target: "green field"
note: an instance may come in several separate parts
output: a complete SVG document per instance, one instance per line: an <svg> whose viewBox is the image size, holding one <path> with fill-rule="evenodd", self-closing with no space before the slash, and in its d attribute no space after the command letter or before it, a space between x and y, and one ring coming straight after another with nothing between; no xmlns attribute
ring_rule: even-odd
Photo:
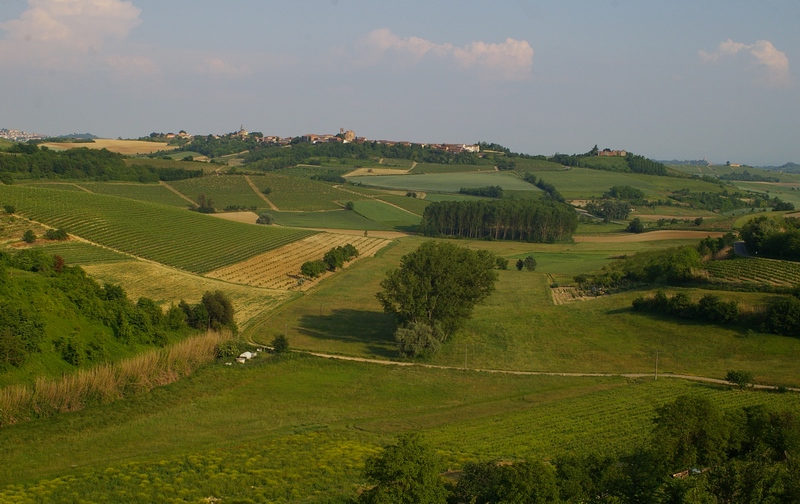
<svg viewBox="0 0 800 504"><path fill-rule="evenodd" d="M94 193L118 196L141 201L156 203L184 208L186 208L191 204L166 187L160 184L125 183L109 182L79 182L78 185Z"/></svg>
<svg viewBox="0 0 800 504"><path fill-rule="evenodd" d="M496 171L493 165L489 164L472 165L458 164L419 163L418 163L408 172L411 174L438 173L462 173L467 172Z"/></svg>
<svg viewBox="0 0 800 504"><path fill-rule="evenodd" d="M706 269L711 273L713 278L731 282L744 282L768 285L777 285L791 287L800 285L800 263L788 261L760 258L751 258L737 257L731 260L713 261L706 263Z"/></svg>
<svg viewBox="0 0 800 504"><path fill-rule="evenodd" d="M213 217L171 207L105 195L60 191L20 186L0 186L0 200L15 205L19 214L55 227L62 227L68 232L97 243L131 254L197 273L202 273L243 260L249 257L294 241L308 235L309 231L256 226L227 221Z"/></svg>
<svg viewBox="0 0 800 504"><path fill-rule="evenodd" d="M550 161L536 159L512 158L511 160L516 164L515 170L520 172L531 171L535 172L540 171L556 171L566 169L561 164Z"/></svg>
<svg viewBox="0 0 800 504"><path fill-rule="evenodd" d="M430 203L430 201L418 198L409 197L397 195L381 195L378 199L395 205L403 208L411 212L421 216L426 208Z"/></svg>
<svg viewBox="0 0 800 504"><path fill-rule="evenodd" d="M76 191L87 192L78 184L82 183L81 181L71 182L50 182L28 181L22 181L18 184L23 185L30 185L30 186L43 188L70 191Z"/></svg>
<svg viewBox="0 0 800 504"><path fill-rule="evenodd" d="M743 393L675 380L640 380L497 375L461 371L391 367L299 357L278 362L232 367L217 365L201 369L192 377L132 399L6 428L0 441L5 463L0 468L1 499L24 497L48 501L70 501L76 493L86 500L107 499L116 502L139 502L167 494L192 502L210 496L317 502L336 493L354 493L364 459L394 435L408 430L421 431L450 467L458 467L466 460L519 457L551 458L566 452L595 448L610 454L620 452L645 438L656 408L682 394L703 395L723 409L766 403L795 410L800 409L800 395Z"/></svg>
<svg viewBox="0 0 800 504"><path fill-rule="evenodd" d="M368 219L386 226L400 230L414 230L420 223L421 217L400 209L378 200L368 200L366 201L356 201L354 204L355 211Z"/></svg>
<svg viewBox="0 0 800 504"><path fill-rule="evenodd" d="M339 229L374 230L388 230L390 228L382 224L377 223L362 216L355 212L344 210L340 208L339 210L329 211L305 212L278 212L272 211L268 212L275 218L275 223L282 226L306 228Z"/></svg>
<svg viewBox="0 0 800 504"><path fill-rule="evenodd" d="M71 241L67 242L52 242L41 246L42 250L51 255L58 255L62 257L68 265L85 265L109 263L130 260L130 256L105 248L82 242Z"/></svg>
<svg viewBox="0 0 800 504"><path fill-rule="evenodd" d="M784 185L772 183L750 182L742 182L736 181L734 183L737 188L742 190L763 193L767 193L772 198L777 197L782 200L794 204L796 209L800 209L800 185L796 184L788 185Z"/></svg>
<svg viewBox="0 0 800 504"><path fill-rule="evenodd" d="M259 208L267 208L268 204L251 188L244 176L231 175L223 176L207 176L170 182L169 185L196 202L199 194L205 194L207 198L213 200L214 206L218 211L222 211L227 206L238 206L248 208L254 207Z"/></svg>
<svg viewBox="0 0 800 504"><path fill-rule="evenodd" d="M540 191L536 187L522 180L512 173L496 172L487 172L485 173L434 173L419 175L354 176L349 178L351 182L370 186L413 191L433 191L457 193L462 187L471 188L490 186L501 186L504 190Z"/></svg>
<svg viewBox="0 0 800 504"><path fill-rule="evenodd" d="M339 201L344 202L354 198L352 194L337 188L330 184L291 176L271 173L250 178L259 190L270 186L271 192L266 196L282 211L311 211L340 209Z"/></svg>
<svg viewBox="0 0 800 504"><path fill-rule="evenodd" d="M606 192L615 185L628 185L642 190L648 199L665 199L670 192L685 188L695 192L718 192L722 190L718 185L698 180L627 173L620 173L595 170L584 168L573 168L569 170L548 173L541 176L545 181L552 184L568 199L582 199L602 196Z"/></svg>
<svg viewBox="0 0 800 504"><path fill-rule="evenodd" d="M660 352L660 366L664 371L722 377L730 369L749 369L760 382L798 384L794 355L800 352L800 339L763 334L744 339L740 329L642 315L631 310L632 299L647 292L633 291L570 304L554 305L550 293L550 275L563 284L569 284L573 275L593 270L622 254L693 243L697 240L626 243L584 243L557 245L491 242L471 242L463 239L460 244L489 250L511 259L511 269L501 272L496 292L483 304L477 307L471 320L430 362L437 364L463 366L465 345L474 349L473 366L494 369L591 372L647 372L652 368L656 352ZM289 338L297 348L353 355L391 358L396 355L392 320L383 314L375 295L384 272L396 266L402 255L416 248L421 238L403 238L399 245L374 258L366 259L329 280L319 289L292 303L260 324L255 322L247 336L266 343L273 337L272 327L286 327ZM762 306L771 295L757 293L724 293L723 298L739 299L743 304ZM515 271L513 260L533 254L539 263L536 272ZM689 296L699 299L704 292L688 289Z"/></svg>

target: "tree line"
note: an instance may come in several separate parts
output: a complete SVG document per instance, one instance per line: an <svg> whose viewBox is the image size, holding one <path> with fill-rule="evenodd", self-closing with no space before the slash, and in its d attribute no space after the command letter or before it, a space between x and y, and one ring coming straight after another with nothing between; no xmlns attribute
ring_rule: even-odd
<svg viewBox="0 0 800 504"><path fill-rule="evenodd" d="M765 216L761 216L743 225L740 234L746 245L748 252L763 257L796 261L800 261L800 218L783 218L775 219Z"/></svg>
<svg viewBox="0 0 800 504"><path fill-rule="evenodd" d="M759 405L723 411L705 397L685 395L657 408L651 429L645 440L619 453L585 451L559 455L547 462L535 458L503 463L493 460L467 461L456 482L441 477L443 466L434 449L417 434L405 434L366 461L363 473L368 488L357 497L342 499L353 504L425 503L429 504L572 503L668 504L689 503L785 504L800 502L800 418L794 411L782 411Z"/></svg>
<svg viewBox="0 0 800 504"><path fill-rule="evenodd" d="M147 164L126 165L123 155L103 149L74 148L63 151L54 151L44 146L40 147L34 144L22 144L18 143L11 146L7 154L0 155L0 176L5 175L4 182L9 183L14 178L56 178L152 182L177 180L202 176L202 170L188 170L166 167L157 167Z"/></svg>
<svg viewBox="0 0 800 504"><path fill-rule="evenodd" d="M467 238L509 240L551 243L570 239L577 228L578 220L577 214L571 206L559 202L544 200L499 200L495 201L457 201L435 202L425 208L420 231L427 236L454 236Z"/></svg>

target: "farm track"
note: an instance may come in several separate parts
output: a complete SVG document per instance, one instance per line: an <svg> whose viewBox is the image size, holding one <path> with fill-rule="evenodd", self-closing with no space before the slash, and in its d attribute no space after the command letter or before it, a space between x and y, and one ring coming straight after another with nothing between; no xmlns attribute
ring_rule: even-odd
<svg viewBox="0 0 800 504"><path fill-rule="evenodd" d="M293 350L293 352L323 358L388 366L411 367L417 367L431 369L467 371L482 373L515 375L520 376L551 376L574 377L619 377L632 379L653 378L671 378L719 385L734 386L735 384L722 379L692 375L667 373L661 374L657 377L652 373L593 373L528 371L491 369L487 369L438 365L357 357L323 353L303 350ZM760 390L776 390L776 386L756 384L751 387ZM800 388L790 387L786 389L795 392L800 392ZM250 341L251 345L263 346Z"/></svg>
<svg viewBox="0 0 800 504"><path fill-rule="evenodd" d="M159 181L159 183L192 205L196 205L196 202L191 199L176 189L165 182L163 181Z"/></svg>
<svg viewBox="0 0 800 504"><path fill-rule="evenodd" d="M408 213L417 217L422 217L422 215L418 214L400 206L380 198L379 196L368 195L349 190L341 186L333 186L343 191L362 197L366 196L367 198L378 201Z"/></svg>
<svg viewBox="0 0 800 504"><path fill-rule="evenodd" d="M245 175L244 178L245 180L256 194L269 205L270 208L274 211L281 211L278 207L260 191L254 183L249 176Z"/></svg>

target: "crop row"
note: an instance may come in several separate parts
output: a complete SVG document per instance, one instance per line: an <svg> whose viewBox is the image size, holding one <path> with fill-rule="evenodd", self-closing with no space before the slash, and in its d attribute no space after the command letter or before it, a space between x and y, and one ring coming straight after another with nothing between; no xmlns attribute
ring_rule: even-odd
<svg viewBox="0 0 800 504"><path fill-rule="evenodd" d="M356 247L360 257L368 257L373 255L388 243L386 239L338 234L324 233L306 238L252 258L246 261L228 266L208 273L206 276L236 283L275 289L287 289L297 284L301 265L305 262L321 259L329 249L349 243Z"/></svg>
<svg viewBox="0 0 800 504"><path fill-rule="evenodd" d="M196 273L203 273L239 262L313 234L314 231L256 226L228 221L172 207L105 195L70 192L18 186L0 186L0 204L13 204L21 215L57 228L64 228L67 232L123 252Z"/></svg>
<svg viewBox="0 0 800 504"><path fill-rule="evenodd" d="M268 197L279 209L297 211L336 210L342 207L335 202L354 199L354 195L328 184L312 180L273 173L250 177L253 182L259 189L270 187L271 191Z"/></svg>
<svg viewBox="0 0 800 504"><path fill-rule="evenodd" d="M140 201L164 204L184 208L190 206L188 202L164 186L159 184L123 183L101 182L81 182L79 187L83 187L94 193L104 194L123 197Z"/></svg>
<svg viewBox="0 0 800 504"><path fill-rule="evenodd" d="M256 193L243 176L225 176L213 175L170 182L169 185L191 199L197 201L198 195L202 193L212 200L215 207L219 210L229 206L252 207L265 208L269 205ZM258 188L263 190L263 186Z"/></svg>
<svg viewBox="0 0 800 504"><path fill-rule="evenodd" d="M67 265L84 265L106 263L122 261L130 259L130 257L112 250L87 243L71 241L44 245L42 249L49 254L54 255L59 255L65 260Z"/></svg>
<svg viewBox="0 0 800 504"><path fill-rule="evenodd" d="M707 263L706 268L714 277L728 281L751 282L778 285L795 285L800 284L800 263L759 258L739 258L732 260L714 261Z"/></svg>

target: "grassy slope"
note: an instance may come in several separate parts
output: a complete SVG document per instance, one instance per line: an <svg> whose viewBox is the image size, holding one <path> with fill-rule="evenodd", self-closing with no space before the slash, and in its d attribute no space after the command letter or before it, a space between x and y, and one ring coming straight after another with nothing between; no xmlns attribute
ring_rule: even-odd
<svg viewBox="0 0 800 504"><path fill-rule="evenodd" d="M283 226L311 228L336 229L381 230L386 230L390 229L389 227L371 220L354 212L339 209L332 211L300 212L279 212L271 211L269 212L275 219L276 224Z"/></svg>
<svg viewBox="0 0 800 504"><path fill-rule="evenodd" d="M800 339L762 334L747 339L739 330L632 313L630 306L639 291L554 307L549 294L550 273L558 280L568 280L575 274L593 270L620 254L690 243L697 241L555 245L489 242L471 242L464 240L460 244L489 249L511 260L532 253L540 263L536 272L501 271L496 293L475 310L473 319L432 360L435 364L463 365L465 343L475 353L474 365L478 367L528 370L602 372L647 372L652 369L656 351L660 352L660 365L665 372L686 373L723 377L728 369L749 369L760 380L772 383L797 384L795 355L800 351ZM392 335L394 328L392 320L384 315L374 296L385 271L397 266L400 257L422 243L420 238L405 238L394 248L375 258L362 261L281 310L260 326L256 322L252 335L256 341L269 342L274 335L271 327L287 327L290 341L297 347L344 354L389 357L396 355ZM738 298L750 304L763 303L763 294L723 293L724 298ZM688 290L689 295L699 298L704 292Z"/></svg>
<svg viewBox="0 0 800 504"><path fill-rule="evenodd" d="M354 207L355 211L366 218L392 228L401 229L409 229L420 224L421 218L418 216L381 201L375 200L370 200L366 201L358 201L354 202Z"/></svg>
<svg viewBox="0 0 800 504"><path fill-rule="evenodd" d="M724 408L765 402L796 409L800 406L800 396L733 392L672 380L632 382L614 378L525 377L414 368L399 368L307 358L297 358L272 364L229 367L220 365L203 368L190 378L136 398L4 429L0 444L5 459L0 469L0 486L78 473L78 479L53 482L50 486L83 485L88 492L124 486L126 480L169 478L165 467L188 461L186 478L197 470L210 475L208 481L197 481L197 491L207 491L217 472L230 473L230 459L250 459L233 478L246 478L245 492L254 492L270 484L267 479L277 477L273 485L290 488L303 481L300 492L310 492L316 485L307 484L320 478L334 489L352 491L363 457L394 434L408 430L423 431L452 466L474 458L527 456L550 457L571 449L597 448L610 452L626 449L648 431L654 408L685 392L707 396ZM322 469L315 459L328 459L329 439L348 439L354 444L342 447L332 462L344 468L341 480L329 481L329 470ZM101 481L105 467L118 467L125 462L139 462L143 465L122 471L128 476ZM315 443L286 443L290 440L317 431ZM181 480L170 480L176 491L182 487ZM282 469L276 476L269 468Z"/></svg>

